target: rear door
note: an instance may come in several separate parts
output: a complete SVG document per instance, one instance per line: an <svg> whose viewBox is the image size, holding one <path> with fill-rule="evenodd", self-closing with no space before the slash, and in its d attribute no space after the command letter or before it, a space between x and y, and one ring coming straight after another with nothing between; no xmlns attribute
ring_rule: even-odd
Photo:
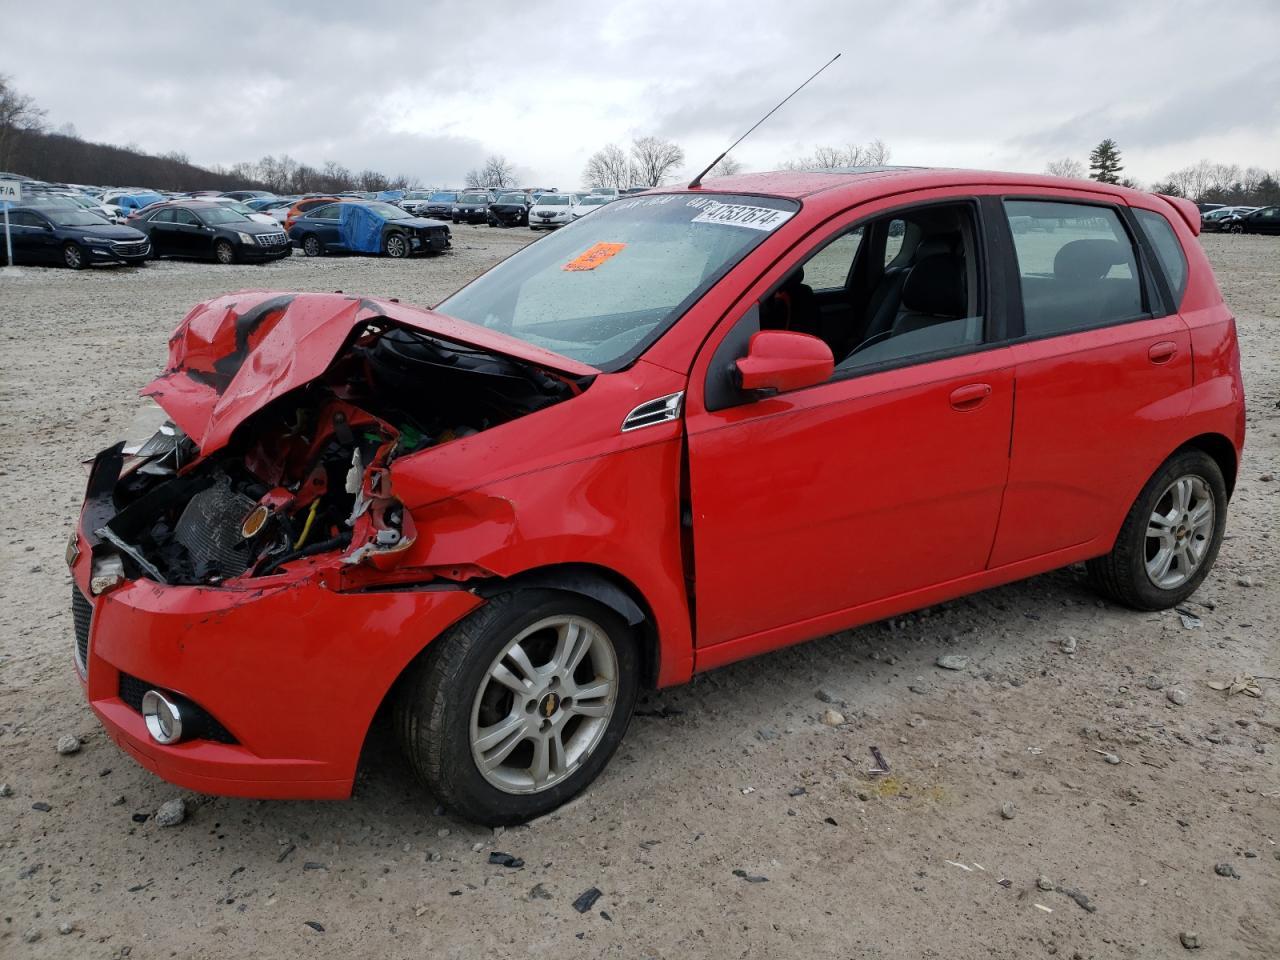
<svg viewBox="0 0 1280 960"><path fill-rule="evenodd" d="M343 247L340 228L340 204L332 203L315 208L307 213L305 219L310 231L317 236L326 249L339 249Z"/></svg>
<svg viewBox="0 0 1280 960"><path fill-rule="evenodd" d="M1100 553L1106 551L1131 503L1156 466L1177 446L1180 420L1189 408L1192 366L1189 330L1180 317L1165 306L1171 298L1127 209L1110 203L1064 198L1006 198L1003 204L1017 261L1022 337L1013 347L1016 393L1009 479L991 560L992 567L1062 551L1078 554L1082 545L1093 544Z"/></svg>

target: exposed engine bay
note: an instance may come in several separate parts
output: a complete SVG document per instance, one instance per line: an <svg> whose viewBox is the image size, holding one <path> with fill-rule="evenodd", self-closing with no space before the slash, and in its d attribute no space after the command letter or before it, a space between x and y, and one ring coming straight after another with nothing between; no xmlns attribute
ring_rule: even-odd
<svg viewBox="0 0 1280 960"><path fill-rule="evenodd" d="M216 584L237 578L267 576L306 556L342 551L344 563L370 562L379 567L417 538L412 519L392 493L389 466L396 460L497 426L579 394L591 379L551 373L525 362L444 340L423 332L376 319L359 327L322 376L273 400L238 426L227 445L203 460L194 442L170 422L141 446L117 448L122 464L110 498L109 520L93 531L100 541L118 549L126 573L170 584Z"/></svg>

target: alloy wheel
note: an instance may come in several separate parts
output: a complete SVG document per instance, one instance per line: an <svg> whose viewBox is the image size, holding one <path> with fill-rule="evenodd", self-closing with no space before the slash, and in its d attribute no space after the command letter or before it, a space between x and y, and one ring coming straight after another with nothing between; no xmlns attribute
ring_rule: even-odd
<svg viewBox="0 0 1280 960"><path fill-rule="evenodd" d="M72 269L80 269L83 265L83 254L80 248L74 243L68 243L64 249L64 260L67 266Z"/></svg>
<svg viewBox="0 0 1280 960"><path fill-rule="evenodd" d="M1145 544L1145 564L1148 577L1153 585L1162 589L1175 589L1191 578L1200 567L1213 542L1216 519L1216 510L1212 492L1204 479L1195 475L1185 475L1175 480L1162 492L1148 521Z"/></svg>
<svg viewBox="0 0 1280 960"><path fill-rule="evenodd" d="M510 794L539 793L561 782L582 765L599 744L610 722L618 697L618 657L609 635L595 622L576 614L547 617L522 630L493 660L475 695L470 722L471 755L479 772L490 785Z"/></svg>
<svg viewBox="0 0 1280 960"><path fill-rule="evenodd" d="M386 247L387 255L393 258L401 258L405 256L407 248L405 238L398 234L394 234L387 238Z"/></svg>
<svg viewBox="0 0 1280 960"><path fill-rule="evenodd" d="M215 255L219 263L226 265L232 264L234 260L234 251L230 244L221 241L215 248Z"/></svg>

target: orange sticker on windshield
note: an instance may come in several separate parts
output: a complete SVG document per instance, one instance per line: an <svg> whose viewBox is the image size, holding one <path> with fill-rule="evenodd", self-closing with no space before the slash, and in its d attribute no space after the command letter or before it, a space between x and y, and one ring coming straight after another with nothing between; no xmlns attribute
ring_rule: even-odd
<svg viewBox="0 0 1280 960"><path fill-rule="evenodd" d="M625 243L609 242L598 242L577 257L565 264L562 268L567 271L584 271L593 270L620 252L626 245Z"/></svg>

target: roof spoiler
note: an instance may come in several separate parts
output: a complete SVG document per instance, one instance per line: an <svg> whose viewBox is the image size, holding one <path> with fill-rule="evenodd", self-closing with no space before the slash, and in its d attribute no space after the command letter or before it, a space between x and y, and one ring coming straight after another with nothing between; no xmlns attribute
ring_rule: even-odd
<svg viewBox="0 0 1280 960"><path fill-rule="evenodd" d="M1187 224L1194 236L1199 236L1201 232L1201 213L1195 203L1185 198L1161 194L1156 194L1173 206Z"/></svg>

